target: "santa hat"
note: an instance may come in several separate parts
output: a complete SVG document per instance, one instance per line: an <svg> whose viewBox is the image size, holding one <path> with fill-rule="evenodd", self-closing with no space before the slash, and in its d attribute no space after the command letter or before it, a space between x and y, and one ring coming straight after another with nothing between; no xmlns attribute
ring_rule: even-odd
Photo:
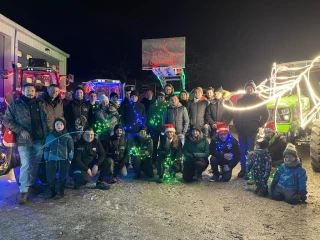
<svg viewBox="0 0 320 240"><path fill-rule="evenodd" d="M13 132L8 128L7 127L3 136L3 142L4 146L9 147L13 147L17 145L16 142L15 136Z"/></svg>
<svg viewBox="0 0 320 240"><path fill-rule="evenodd" d="M268 122L266 125L266 127L264 129L265 132L270 132L275 133L276 131L276 127L274 122Z"/></svg>
<svg viewBox="0 0 320 240"><path fill-rule="evenodd" d="M221 133L222 134L228 134L229 130L227 125L223 122L216 122L217 130L216 132L219 134Z"/></svg>
<svg viewBox="0 0 320 240"><path fill-rule="evenodd" d="M174 124L166 124L163 126L163 130L161 134L163 135L168 132L170 131L175 132L176 131L173 125Z"/></svg>

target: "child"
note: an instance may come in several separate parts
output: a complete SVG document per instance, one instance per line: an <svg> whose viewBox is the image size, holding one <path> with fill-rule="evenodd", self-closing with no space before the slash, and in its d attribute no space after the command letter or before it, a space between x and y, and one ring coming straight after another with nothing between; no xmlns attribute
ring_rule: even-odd
<svg viewBox="0 0 320 240"><path fill-rule="evenodd" d="M258 196L264 197L268 196L268 188L267 184L271 169L271 157L268 151L268 141L265 139L258 139L256 143L255 149L250 159L247 172L249 172L252 168L256 186L256 191L255 189L254 193L260 195Z"/></svg>
<svg viewBox="0 0 320 240"><path fill-rule="evenodd" d="M297 155L295 147L293 144L289 143L283 153L284 159L284 163L282 163L278 169L275 174L271 186L271 191L273 200L281 201L283 200L291 204L296 204L302 201L306 201L307 197L307 191L306 187L307 177L306 172L304 168L302 168L301 162Z"/></svg>
<svg viewBox="0 0 320 240"><path fill-rule="evenodd" d="M46 165L47 181L49 185L50 191L48 197L58 199L62 198L64 195L64 191L66 178L71 161L73 157L74 151L74 146L72 138L67 132L65 126L66 126L64 118L57 118L54 122L54 129L49 135L46 140L44 151L44 160L46 161ZM59 173L59 178L56 182L56 175L57 169Z"/></svg>

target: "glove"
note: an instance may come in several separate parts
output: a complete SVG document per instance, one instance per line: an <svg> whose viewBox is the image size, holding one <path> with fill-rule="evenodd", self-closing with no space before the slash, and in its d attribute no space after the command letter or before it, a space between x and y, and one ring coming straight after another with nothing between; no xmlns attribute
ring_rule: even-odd
<svg viewBox="0 0 320 240"><path fill-rule="evenodd" d="M300 192L299 190L300 197L303 202L305 202L307 200L307 196L305 195L307 195L307 191L305 190L301 190Z"/></svg>

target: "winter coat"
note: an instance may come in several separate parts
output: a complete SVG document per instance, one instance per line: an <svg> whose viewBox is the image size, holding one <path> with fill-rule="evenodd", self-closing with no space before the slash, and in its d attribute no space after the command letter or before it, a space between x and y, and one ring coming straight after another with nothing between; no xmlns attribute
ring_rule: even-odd
<svg viewBox="0 0 320 240"><path fill-rule="evenodd" d="M271 156L272 160L272 165L279 166L282 162L283 164L283 153L286 147L286 143L282 138L282 136L277 133L275 133L275 134L271 139L269 142L269 145L268 150Z"/></svg>
<svg viewBox="0 0 320 240"><path fill-rule="evenodd" d="M296 166L297 167L291 168L287 167L284 163L282 163L276 172L273 178L272 184L271 185L271 189L274 189L277 185L285 189L292 189L298 191L307 191L307 185L306 187L307 180L307 176L306 171L301 165L301 163Z"/></svg>
<svg viewBox="0 0 320 240"><path fill-rule="evenodd" d="M60 93L53 101L46 90L37 98L44 100L44 106L47 117L47 124L49 127L50 133L54 128L53 123L56 118L64 118L64 107L61 99L60 98Z"/></svg>
<svg viewBox="0 0 320 240"><path fill-rule="evenodd" d="M140 137L140 135L136 135L132 140L131 145L131 149L130 147L131 153L135 156L139 156L143 159L144 158L149 158L152 156L153 150L153 142L150 136L148 134L148 136L144 138ZM145 151L149 151L149 155L147 156L145 155Z"/></svg>
<svg viewBox="0 0 320 240"><path fill-rule="evenodd" d="M206 109L206 113L205 118L207 123L211 126L217 122L223 122L228 125L229 125L232 119L232 111L229 110L223 106L223 103L229 105L229 106L233 106L231 102L222 98L218 100L216 99L214 100L208 105Z"/></svg>
<svg viewBox="0 0 320 240"><path fill-rule="evenodd" d="M240 132L248 136L252 136L257 134L258 132L259 127L261 127L265 124L269 117L269 113L265 105L263 105L263 106L249 110L241 111L234 111L233 116L233 122L236 129L238 133ZM237 101L236 107L248 107L262 102L262 100L259 96L255 94L249 95L250 94L245 94L244 96Z"/></svg>
<svg viewBox="0 0 320 240"><path fill-rule="evenodd" d="M123 164L123 166L128 162L129 156L129 146L128 139L123 135L118 139L116 135L114 133L114 135L110 137L107 141L105 141L102 143L105 151L106 153L106 157L112 158L114 161L120 164Z"/></svg>
<svg viewBox="0 0 320 240"><path fill-rule="evenodd" d="M89 143L85 141L82 136L82 138L75 143L74 152L74 158L72 162L73 169L86 171L90 168L88 166L93 163L98 166L104 161L105 157L105 152L101 143L98 139L94 139L93 141Z"/></svg>
<svg viewBox="0 0 320 240"><path fill-rule="evenodd" d="M235 167L238 163L240 161L241 153L241 152L238 141L229 133L226 138L226 141L223 142L219 137L214 138L211 142L209 146L210 154L220 160L218 161L223 165L228 165L231 169ZM234 154L232 160L228 160L224 158L224 154L226 154L226 153L230 153Z"/></svg>
<svg viewBox="0 0 320 240"><path fill-rule="evenodd" d="M162 120L163 114L168 105L168 102L164 101L161 103L160 103L156 100L150 107L147 116L148 121L147 122L148 129L150 134L156 133L160 133L161 132L163 127L162 122Z"/></svg>
<svg viewBox="0 0 320 240"><path fill-rule="evenodd" d="M63 160L67 160L71 161L73 159L74 151L74 146L72 137L65 131L60 134L58 134L54 129L54 132L49 134L49 135L46 139L44 150L44 159L47 161L54 160L52 161Z"/></svg>
<svg viewBox="0 0 320 240"><path fill-rule="evenodd" d="M100 135L101 139L105 139L111 135L110 133L113 133L114 126L118 123L119 119L119 114L117 110L113 106L109 106L106 110L103 109L101 105L100 105L98 109L95 112L95 117L97 121L94 128L95 128L96 132Z"/></svg>
<svg viewBox="0 0 320 240"><path fill-rule="evenodd" d="M123 106L121 110L121 122L124 127L124 130L129 133L138 133L140 128L140 126L144 126L146 123L146 113L144 105L138 102L135 102L131 101L127 104L123 105Z"/></svg>
<svg viewBox="0 0 320 240"><path fill-rule="evenodd" d="M30 107L22 98L25 96L21 96L11 103L8 106L6 110L3 122L3 125L10 130L15 133L16 141L18 146L32 146L34 142L33 140L32 125L32 119ZM43 134L43 139L40 141L44 141L49 132L49 127L47 124L47 115L45 111L45 104L43 100L39 99L32 99L32 101L36 101L39 107L37 110L40 114L40 120L41 124L38 127L42 128ZM24 139L21 134L22 130L26 130L30 135L30 139Z"/></svg>
<svg viewBox="0 0 320 240"><path fill-rule="evenodd" d="M203 97L201 99L196 102L195 103L195 99L191 100L189 100L188 109L188 113L190 121L190 123L189 123L191 126L196 125L200 125L198 126L203 127L205 123L205 117L206 109L208 105L208 101Z"/></svg>
<svg viewBox="0 0 320 240"><path fill-rule="evenodd" d="M173 124L174 127L177 135L181 133L185 135L187 132L189 125L189 118L188 113L186 108L184 107L179 103L177 107L168 106L166 110L164 111L163 116L162 125L169 124Z"/></svg>
<svg viewBox="0 0 320 240"><path fill-rule="evenodd" d="M75 120L81 116L84 116L86 119L88 121L90 105L90 103L84 99L80 100L76 99L75 100L71 100L65 107L65 113L64 111L67 126L67 130L68 132L72 132L75 131ZM86 121L85 125L88 125L88 122L87 123Z"/></svg>
<svg viewBox="0 0 320 240"><path fill-rule="evenodd" d="M150 100L146 98L144 98L139 102L144 105L146 113L148 116L149 108L154 102L154 99Z"/></svg>
<svg viewBox="0 0 320 240"><path fill-rule="evenodd" d="M185 143L183 147L183 153L186 161L196 161L198 157L199 158L208 158L209 154L209 145L208 140L205 138L201 132L200 135L197 139L192 136L192 133L190 133L187 137Z"/></svg>
<svg viewBox="0 0 320 240"><path fill-rule="evenodd" d="M182 145L181 141L175 133L171 142L172 143L169 143L169 139L165 136L160 137L160 143L157 152L160 158L165 158L169 155L172 160L181 160L183 155L182 150Z"/></svg>
<svg viewBox="0 0 320 240"><path fill-rule="evenodd" d="M252 168L253 172L255 181L257 186L264 187L266 187L268 179L270 174L271 168L271 158L269 153L267 150L257 149L256 149L252 155L249 161L247 172L249 172Z"/></svg>

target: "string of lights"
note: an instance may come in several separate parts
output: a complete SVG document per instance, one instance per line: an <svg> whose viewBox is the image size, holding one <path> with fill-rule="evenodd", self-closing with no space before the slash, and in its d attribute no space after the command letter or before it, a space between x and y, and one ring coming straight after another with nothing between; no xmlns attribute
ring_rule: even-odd
<svg viewBox="0 0 320 240"><path fill-rule="evenodd" d="M319 66L320 56L318 56L309 63L304 66L300 67L291 67L287 65L283 64L278 65L274 62L271 72L271 77L266 79L259 84L256 88L256 93L264 100L259 103L245 107L228 106L227 104L223 103L224 107L230 110L235 111L246 111L254 109L264 105L271 101L275 101L276 105L275 108L278 108L279 101L286 93L290 92L295 88L297 88L297 94L300 99L300 85L302 81L306 84L309 94L314 105L304 117L302 113L303 108L300 100L299 103L300 127L305 128L315 117L317 113L318 115L320 104L320 98L316 94L310 83L310 72L317 66ZM230 95L242 94L245 92L243 91L238 91ZM282 76L286 73L291 74L287 76ZM278 76L280 72L282 75Z"/></svg>

